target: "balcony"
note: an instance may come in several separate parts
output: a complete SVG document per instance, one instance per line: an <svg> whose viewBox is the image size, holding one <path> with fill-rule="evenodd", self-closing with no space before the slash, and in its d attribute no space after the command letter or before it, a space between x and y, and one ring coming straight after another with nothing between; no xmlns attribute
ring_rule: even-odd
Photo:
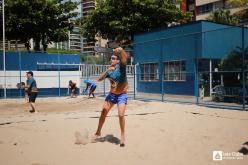
<svg viewBox="0 0 248 165"><path fill-rule="evenodd" d="M90 8L95 8L95 3L88 3L83 5L83 9Z"/></svg>

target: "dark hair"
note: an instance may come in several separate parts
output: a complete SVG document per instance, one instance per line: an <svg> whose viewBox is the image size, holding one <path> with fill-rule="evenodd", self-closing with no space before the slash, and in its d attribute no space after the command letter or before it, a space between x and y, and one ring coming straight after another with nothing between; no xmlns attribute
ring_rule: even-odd
<svg viewBox="0 0 248 165"><path fill-rule="evenodd" d="M32 75L30 76L33 76L33 72L31 71L29 71L25 73Z"/></svg>
<svg viewBox="0 0 248 165"><path fill-rule="evenodd" d="M120 57L118 55L114 54L113 53L110 57L111 59L112 56L116 56L118 61L119 59L120 61Z"/></svg>

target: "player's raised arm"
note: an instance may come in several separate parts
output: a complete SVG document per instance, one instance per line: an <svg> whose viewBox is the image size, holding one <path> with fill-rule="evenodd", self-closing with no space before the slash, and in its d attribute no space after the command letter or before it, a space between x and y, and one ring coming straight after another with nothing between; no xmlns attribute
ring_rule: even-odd
<svg viewBox="0 0 248 165"><path fill-rule="evenodd" d="M129 56L123 48L119 47L115 49L114 50L115 55L119 56L120 59L122 64L127 64Z"/></svg>

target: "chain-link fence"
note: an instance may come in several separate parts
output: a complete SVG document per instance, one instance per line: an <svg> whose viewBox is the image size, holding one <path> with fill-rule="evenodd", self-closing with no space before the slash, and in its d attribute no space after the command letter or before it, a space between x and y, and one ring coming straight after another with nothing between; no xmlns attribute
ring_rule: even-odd
<svg viewBox="0 0 248 165"><path fill-rule="evenodd" d="M248 87L248 29L244 27L230 26L223 26L218 28L212 28L206 30L191 32L184 32L181 34L176 30L174 35L164 34L158 34L163 37L148 40L144 39L137 40L130 46L134 48L132 55L130 56L134 56L134 62L129 61L127 69L129 86L129 97L148 101L152 100L195 104L220 108L243 109L247 109L248 99L247 91ZM78 95L82 94L86 86L83 80L90 79L94 80L108 67L110 58L112 51L106 52L99 52L95 55L87 54L66 55L58 53L54 55L37 53L33 54L21 52L6 52L6 72L3 71L2 53L0 53L1 64L0 65L0 98L4 98L4 87L6 87L6 94L7 98L20 97L24 97L24 91L17 88L17 84L26 81L25 72L32 69L39 88L39 96L64 96L69 95L68 84L69 80L76 82L78 89ZM96 94L100 95L106 95L109 91L109 82L106 80L97 84Z"/></svg>
<svg viewBox="0 0 248 165"><path fill-rule="evenodd" d="M104 72L109 66L109 62L112 52L99 53L95 55L89 54L59 54L61 53L53 54L39 53L17 52L6 52L6 69L7 70L3 71L3 63L1 62L0 69L1 67L0 76L0 98L5 98L5 93L7 98L22 98L25 96L25 92L23 88L19 88L22 82L26 83L26 72L30 70L33 71L35 80L36 80L39 90L39 97L70 96L69 83L70 79L77 84L77 95L87 94L83 92L86 87L84 80L91 80L95 81L97 85L95 93L98 95L105 95L109 92L110 88L109 81L96 82L96 80L100 74ZM127 69L127 74L129 85L130 93L133 94L134 89L133 85L134 79L134 67L128 64ZM0 59L2 60L3 56L0 52Z"/></svg>
<svg viewBox="0 0 248 165"><path fill-rule="evenodd" d="M23 97L25 92L20 86L19 84L26 81L26 72L30 70L34 72L34 77L37 82L39 90L39 96L64 96L68 94L68 84L69 80L75 80L79 79L80 75L79 69L80 57L79 55L51 54L39 53L17 52L6 52L6 60L5 66L6 68L4 72L2 61L0 67L1 68L0 75L0 98L12 98ZM3 54L0 54L2 60L3 58Z"/></svg>
<svg viewBox="0 0 248 165"><path fill-rule="evenodd" d="M135 98L143 100L155 100L176 102L185 103L192 103L200 105L222 108L220 107L235 109L247 109L248 99L247 91L248 83L248 29L244 27L228 26L224 26L216 28L210 27L210 30L203 30L199 32L195 31L190 33L178 34L171 35L167 34L164 38L162 32L155 32L151 34L138 36L134 44L136 70L137 90ZM172 29L172 34L174 29Z"/></svg>

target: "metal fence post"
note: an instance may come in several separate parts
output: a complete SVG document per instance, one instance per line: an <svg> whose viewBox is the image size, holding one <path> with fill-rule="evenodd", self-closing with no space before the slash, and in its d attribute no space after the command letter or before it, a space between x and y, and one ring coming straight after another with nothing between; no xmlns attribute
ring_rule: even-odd
<svg viewBox="0 0 248 165"><path fill-rule="evenodd" d="M195 66L194 73L195 79L195 81L194 85L195 83L195 87L194 91L195 89L196 104L199 104L199 81L198 81L199 79L198 74L199 76L198 69L198 55L197 42L197 38L195 35L195 61L194 59Z"/></svg>
<svg viewBox="0 0 248 165"><path fill-rule="evenodd" d="M103 83L104 87L103 85L104 91L104 96L106 96L106 91L105 86L106 88L105 82L105 78Z"/></svg>
<svg viewBox="0 0 248 165"><path fill-rule="evenodd" d="M21 53L19 50L19 83L21 83L21 73L22 69L21 62ZM19 96L21 99L22 95L22 90L20 87L19 92Z"/></svg>
<svg viewBox="0 0 248 165"><path fill-rule="evenodd" d="M245 80L245 48L244 41L245 43L244 38L244 24L242 27L242 31L241 36L242 34L241 38L242 36L242 83L243 81L242 85L243 84L242 88L243 94L242 99L243 97L242 101L243 99L243 110L245 110L245 97L246 93Z"/></svg>
<svg viewBox="0 0 248 165"><path fill-rule="evenodd" d="M197 55L194 61L195 63L195 71L194 69L195 74L194 72L195 78L195 90L196 104L199 104L199 86L198 79L199 81L198 73L199 75L198 70L198 60Z"/></svg>
<svg viewBox="0 0 248 165"><path fill-rule="evenodd" d="M161 99L163 103L164 101L164 80L163 82L164 78L164 74L163 59L163 40L161 40L160 45L160 66L161 80L161 89L162 87L161 92Z"/></svg>
<svg viewBox="0 0 248 165"><path fill-rule="evenodd" d="M5 44L5 7L4 0L2 2L2 29L3 39L2 37L3 41L3 63L4 79L4 99L8 98L7 97L7 91L6 87L7 88L6 73L6 59Z"/></svg>
<svg viewBox="0 0 248 165"><path fill-rule="evenodd" d="M60 56L58 52L58 80L59 90L58 88L59 92L58 90L59 98L61 96L60 87Z"/></svg>
<svg viewBox="0 0 248 165"><path fill-rule="evenodd" d="M135 101L136 97L136 83L135 85L136 81L136 65L132 65L134 66L133 70L134 69L133 75L134 73L133 79L133 81L134 85L133 83L134 90L133 88L134 92L134 96L133 96Z"/></svg>

